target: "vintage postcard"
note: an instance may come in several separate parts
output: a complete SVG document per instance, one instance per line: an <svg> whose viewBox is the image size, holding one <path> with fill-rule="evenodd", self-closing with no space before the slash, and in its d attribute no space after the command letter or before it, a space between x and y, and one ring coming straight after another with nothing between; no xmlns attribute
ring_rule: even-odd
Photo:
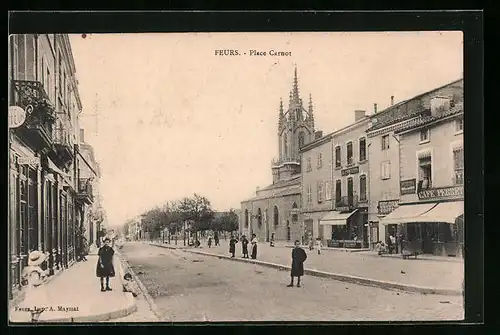
<svg viewBox="0 0 500 335"><path fill-rule="evenodd" d="M464 319L464 89L463 33L459 31L386 32L287 32L56 34L11 34L9 50L9 319L11 323L90 322L373 321L456 321Z"/></svg>

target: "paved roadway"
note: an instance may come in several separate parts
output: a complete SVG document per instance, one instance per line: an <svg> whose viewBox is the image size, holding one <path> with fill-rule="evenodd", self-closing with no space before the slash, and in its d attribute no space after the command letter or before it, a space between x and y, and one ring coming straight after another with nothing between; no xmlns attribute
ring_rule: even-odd
<svg viewBox="0 0 500 335"><path fill-rule="evenodd" d="M163 316L163 321L356 321L396 321L455 320L463 319L463 307L461 297L414 294L380 289L309 276L303 278L302 287L286 288L289 281L289 272L268 268L253 264L236 262L151 246L140 242L126 243L121 251L150 293Z"/></svg>

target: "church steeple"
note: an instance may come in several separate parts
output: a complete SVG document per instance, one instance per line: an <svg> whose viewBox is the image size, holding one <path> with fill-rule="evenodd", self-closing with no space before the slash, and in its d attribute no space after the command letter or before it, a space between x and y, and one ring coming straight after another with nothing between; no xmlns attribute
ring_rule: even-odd
<svg viewBox="0 0 500 335"><path fill-rule="evenodd" d="M283 102L281 96L280 98L280 103L279 114L278 131L280 132L286 120L285 119L283 108Z"/></svg>
<svg viewBox="0 0 500 335"><path fill-rule="evenodd" d="M297 67L295 65L294 75L293 90L292 88L293 95L292 93L293 102L297 104L298 105L300 105L300 101L298 85Z"/></svg>
<svg viewBox="0 0 500 335"><path fill-rule="evenodd" d="M309 98L308 113L307 121L308 121L310 126L314 129L314 122L313 107L312 96L313 95L309 94Z"/></svg>

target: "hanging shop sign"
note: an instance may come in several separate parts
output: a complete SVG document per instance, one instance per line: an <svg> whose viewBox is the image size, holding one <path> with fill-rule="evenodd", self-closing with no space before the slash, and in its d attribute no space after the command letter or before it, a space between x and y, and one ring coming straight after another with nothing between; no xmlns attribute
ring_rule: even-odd
<svg viewBox="0 0 500 335"><path fill-rule="evenodd" d="M463 198L463 185L458 186L445 187L422 190L418 192L418 196L420 200L438 199L457 198Z"/></svg>
<svg viewBox="0 0 500 335"><path fill-rule="evenodd" d="M8 110L8 124L9 128L16 128L21 126L25 121L27 112L22 108L18 106L10 106ZM29 105L26 109L30 108L32 109L31 105Z"/></svg>
<svg viewBox="0 0 500 335"><path fill-rule="evenodd" d="M406 180L400 181L400 193L401 195L410 194L414 194L416 191L416 179L408 179L410 180Z"/></svg>
<svg viewBox="0 0 500 335"><path fill-rule="evenodd" d="M355 166L355 167L348 168L340 171L342 176L346 176L351 174L355 174L359 173L359 166Z"/></svg>
<svg viewBox="0 0 500 335"><path fill-rule="evenodd" d="M384 201L379 201L378 206L378 214L381 215L386 215L390 213L399 206L399 200L386 200Z"/></svg>

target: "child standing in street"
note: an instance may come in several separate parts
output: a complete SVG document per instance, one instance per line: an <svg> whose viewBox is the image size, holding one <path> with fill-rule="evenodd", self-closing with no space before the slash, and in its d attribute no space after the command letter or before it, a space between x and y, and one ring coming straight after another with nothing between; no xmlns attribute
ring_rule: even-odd
<svg viewBox="0 0 500 335"><path fill-rule="evenodd" d="M113 290L110 288L109 281L110 277L115 277L115 272L113 264L113 259L114 251L110 244L111 244L111 241L107 236L104 240L105 245L100 248L98 252L99 257L97 266L96 271L96 275L100 278L101 286L101 291L103 292ZM106 288L104 285L104 279L106 279Z"/></svg>
<svg viewBox="0 0 500 335"><path fill-rule="evenodd" d="M316 241L316 246L318 254L319 256L321 253L322 243L320 238L317 238Z"/></svg>
<svg viewBox="0 0 500 335"><path fill-rule="evenodd" d="M211 248L212 243L212 239L211 235L208 239L208 247Z"/></svg>
<svg viewBox="0 0 500 335"><path fill-rule="evenodd" d="M291 278L291 283L286 287L293 287L294 283L294 277L297 277L297 287L300 287L300 277L304 275L304 268L303 264L307 258L306 252L300 246L299 240L296 240L294 249L292 251L292 255Z"/></svg>

